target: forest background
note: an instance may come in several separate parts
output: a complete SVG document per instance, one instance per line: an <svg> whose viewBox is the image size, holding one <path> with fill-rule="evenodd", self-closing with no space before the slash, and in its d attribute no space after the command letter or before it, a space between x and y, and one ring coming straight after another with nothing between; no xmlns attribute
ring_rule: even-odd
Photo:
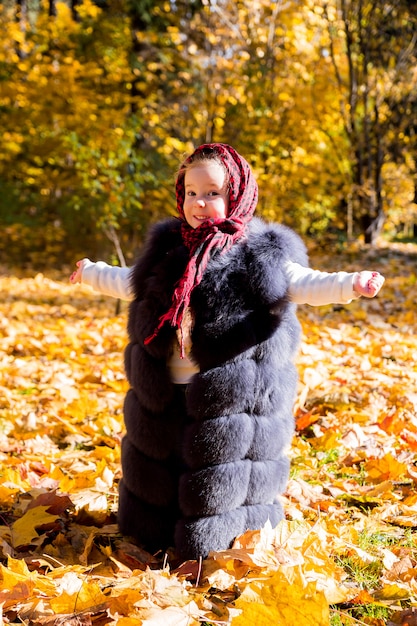
<svg viewBox="0 0 417 626"><path fill-rule="evenodd" d="M3 140L0 158L0 261L40 268L46 264L61 265L87 255L117 262L131 261L150 222L174 212L174 176L182 157L202 142L221 141L231 144L250 161L260 185L259 211L268 219L282 221L313 241L340 243L358 239L373 244L382 232L390 236L413 236L416 222L417 3L397 0L388 3L372 0L269 1L183 0L171 1L127 0L68 2L30 0L6 1L0 4L0 132Z"/></svg>

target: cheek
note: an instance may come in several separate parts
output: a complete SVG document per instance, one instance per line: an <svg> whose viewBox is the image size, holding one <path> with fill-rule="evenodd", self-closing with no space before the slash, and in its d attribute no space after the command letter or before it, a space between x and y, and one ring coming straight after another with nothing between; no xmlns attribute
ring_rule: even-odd
<svg viewBox="0 0 417 626"><path fill-rule="evenodd" d="M228 204L226 203L221 203L221 205L217 207L217 213L219 217L227 217L228 215Z"/></svg>

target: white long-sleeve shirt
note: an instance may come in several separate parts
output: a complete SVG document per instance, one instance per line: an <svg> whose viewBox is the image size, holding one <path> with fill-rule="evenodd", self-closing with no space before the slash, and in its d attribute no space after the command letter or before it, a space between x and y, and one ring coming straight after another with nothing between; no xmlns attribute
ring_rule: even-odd
<svg viewBox="0 0 417 626"><path fill-rule="evenodd" d="M306 304L317 306L335 303L348 303L357 296L354 291L353 283L356 273L338 272L329 273L311 269L289 261L285 264L285 271L289 280L289 293L291 301L298 304ZM131 268L125 267L111 266L104 262L92 262L88 260L84 264L82 275L82 283L90 286L99 293L120 299L131 301L134 297L130 285L130 276Z"/></svg>
<svg viewBox="0 0 417 626"><path fill-rule="evenodd" d="M285 264L285 271L289 280L289 293L291 301L298 304L307 304L315 306L337 303L348 303L357 296L353 286L356 273L339 272L329 273L311 269L289 261ZM85 260L82 275L82 283L88 285L101 294L129 301L133 300L134 296L131 287L130 276L131 268L124 268L116 266L111 266L104 262L93 262ZM176 384L187 384L193 375L199 372L198 366L187 357L180 359L179 346L175 345L168 364L172 381Z"/></svg>

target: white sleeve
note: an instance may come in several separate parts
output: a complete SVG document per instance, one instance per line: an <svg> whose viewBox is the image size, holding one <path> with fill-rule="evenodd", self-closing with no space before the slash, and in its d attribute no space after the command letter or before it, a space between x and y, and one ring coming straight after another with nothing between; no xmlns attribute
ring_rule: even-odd
<svg viewBox="0 0 417 626"><path fill-rule="evenodd" d="M134 299L130 284L130 276L131 268L125 267L111 266L104 262L92 262L87 259L84 263L82 274L82 283L90 286L96 291L104 295L110 296L121 299L130 301Z"/></svg>
<svg viewBox="0 0 417 626"><path fill-rule="evenodd" d="M289 293L291 301L298 304L308 304L313 306L317 306L335 303L348 303L359 297L354 291L353 282L357 272L349 273L344 271L329 273L311 269L292 262L287 262L285 266L285 271L289 279Z"/></svg>

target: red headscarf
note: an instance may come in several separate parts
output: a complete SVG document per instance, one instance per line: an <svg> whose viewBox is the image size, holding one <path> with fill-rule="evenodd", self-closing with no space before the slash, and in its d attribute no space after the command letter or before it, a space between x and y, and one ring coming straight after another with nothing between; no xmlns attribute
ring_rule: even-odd
<svg viewBox="0 0 417 626"><path fill-rule="evenodd" d="M176 184L176 191L177 209L182 220L181 231L183 241L189 252L189 260L183 275L176 285L173 295L171 308L160 317L158 325L153 334L145 340L145 344L149 343L158 333L161 327L168 321L172 327L180 328L184 313L189 304L192 291L200 283L205 270L210 259L215 252L224 253L230 249L232 245L244 235L246 226L253 216L258 201L258 189L256 181L246 160L227 144L213 143L200 146L185 160L180 169ZM185 196L184 180L187 166L195 160L206 162L205 155L211 160L215 154L226 169L228 177L229 198L228 215L227 219L211 219L196 228L189 226L185 219L183 208ZM181 346L181 356L183 356L183 346Z"/></svg>

